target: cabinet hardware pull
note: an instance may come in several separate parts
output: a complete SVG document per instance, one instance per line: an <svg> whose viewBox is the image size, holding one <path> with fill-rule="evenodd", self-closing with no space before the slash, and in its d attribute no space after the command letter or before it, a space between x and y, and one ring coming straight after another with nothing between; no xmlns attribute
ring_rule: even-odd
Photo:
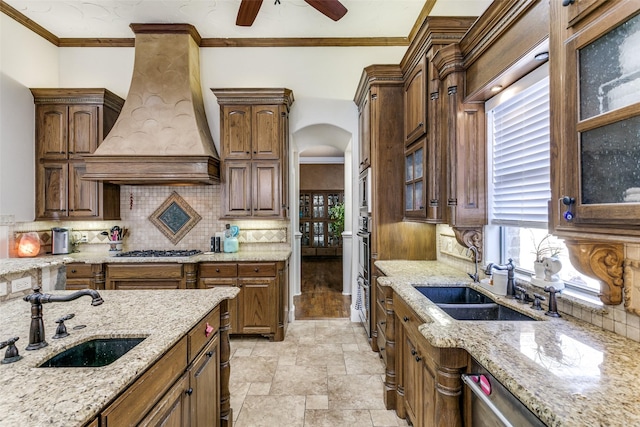
<svg viewBox="0 0 640 427"><path fill-rule="evenodd" d="M417 351L414 349L411 350L411 355L414 356L417 354Z"/></svg>
<svg viewBox="0 0 640 427"><path fill-rule="evenodd" d="M212 357L213 356L213 352L211 351L210 351L205 354L209 357Z"/></svg>
<svg viewBox="0 0 640 427"><path fill-rule="evenodd" d="M259 272L259 268L255 268L254 271L255 272Z"/></svg>
<svg viewBox="0 0 640 427"><path fill-rule="evenodd" d="M381 320L380 325L385 325L386 323L386 321L382 321Z"/></svg>
<svg viewBox="0 0 640 427"><path fill-rule="evenodd" d="M563 3L562 4L564 7L574 4L575 0L563 0Z"/></svg>
<svg viewBox="0 0 640 427"><path fill-rule="evenodd" d="M186 394L190 396L193 392L193 390L194 389L190 388L186 390L185 393Z"/></svg>
<svg viewBox="0 0 640 427"><path fill-rule="evenodd" d="M72 273L76 273L77 272L76 269L72 269L71 272Z"/></svg>
<svg viewBox="0 0 640 427"><path fill-rule="evenodd" d="M419 356L416 356L415 358L416 362L419 362L423 359Z"/></svg>
<svg viewBox="0 0 640 427"><path fill-rule="evenodd" d="M403 317L404 322L410 321L408 320L410 319L406 316Z"/></svg>
<svg viewBox="0 0 640 427"><path fill-rule="evenodd" d="M220 272L219 268L216 268L216 272L219 273Z"/></svg>
<svg viewBox="0 0 640 427"><path fill-rule="evenodd" d="M385 349L386 348L382 347L378 350L381 352L385 350Z"/></svg>

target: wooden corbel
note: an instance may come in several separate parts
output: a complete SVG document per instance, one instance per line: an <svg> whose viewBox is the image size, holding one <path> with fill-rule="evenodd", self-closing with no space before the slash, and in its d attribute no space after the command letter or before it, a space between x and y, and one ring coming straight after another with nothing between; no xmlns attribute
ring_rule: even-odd
<svg viewBox="0 0 640 427"><path fill-rule="evenodd" d="M483 259L483 228L472 228L452 227L456 240L459 244L466 248L473 246L477 248L478 258L478 262L481 262Z"/></svg>
<svg viewBox="0 0 640 427"><path fill-rule="evenodd" d="M623 266L624 262L624 245L620 243L592 242L566 239L565 243L568 249L571 263L577 270L586 275L600 281L600 287L601 291L600 298L603 303L607 305L617 305L623 302L624 272Z"/></svg>

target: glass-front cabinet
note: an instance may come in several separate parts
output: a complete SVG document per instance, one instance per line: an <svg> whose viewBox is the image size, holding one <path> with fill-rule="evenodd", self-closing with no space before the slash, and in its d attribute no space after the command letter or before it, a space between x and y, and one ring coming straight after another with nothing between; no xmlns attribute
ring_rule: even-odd
<svg viewBox="0 0 640 427"><path fill-rule="evenodd" d="M406 217L423 218L426 216L425 202L425 190L426 186L425 179L425 142L426 138L423 138L411 146L405 152L405 168L404 209Z"/></svg>
<svg viewBox="0 0 640 427"><path fill-rule="evenodd" d="M301 234L301 250L303 256L336 256L342 254L342 232L331 217L331 212L334 207L343 201L343 191L314 191L312 192L301 192L299 196L299 210L300 214L299 223L299 230Z"/></svg>
<svg viewBox="0 0 640 427"><path fill-rule="evenodd" d="M568 106L576 105L565 112L567 118L563 146L566 160L564 168L559 164L556 172L569 178L565 182L564 193L558 196L559 228L586 225L626 227L640 225L640 52L640 9L628 2L586 25L570 37L565 44L567 91Z"/></svg>

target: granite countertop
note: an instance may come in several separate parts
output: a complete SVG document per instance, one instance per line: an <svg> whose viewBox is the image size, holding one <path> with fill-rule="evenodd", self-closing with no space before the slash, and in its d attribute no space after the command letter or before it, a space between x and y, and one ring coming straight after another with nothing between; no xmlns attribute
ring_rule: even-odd
<svg viewBox="0 0 640 427"><path fill-rule="evenodd" d="M11 364L0 364L0 383L3 387L0 402L0 425L23 426L80 426L96 417L113 399L224 299L236 297L238 290L234 287L203 290L138 290L99 291L105 302L99 306L91 306L91 298L84 296L74 301L43 304L43 316L48 346L34 351L25 351L29 338L30 304L20 298L0 303L0 319L1 341L13 337L21 337L16 344L23 359ZM96 368L36 368L53 355L84 341L107 337L147 337L141 343L110 365ZM54 320L74 312L75 317L65 322L70 335L62 339L52 339L57 325ZM56 295L70 294L70 291L54 291ZM77 325L87 325L82 329L74 330Z"/></svg>
<svg viewBox="0 0 640 427"><path fill-rule="evenodd" d="M3 259L0 265L0 275L24 272L34 269L66 264L74 262L80 262L92 264L111 263L188 263L211 262L253 262L286 261L291 255L291 250L269 251L240 251L236 253L213 253L207 252L189 257L113 257L105 253L75 253L64 255L48 255L31 258L15 258Z"/></svg>
<svg viewBox="0 0 640 427"><path fill-rule="evenodd" d="M640 407L635 400L640 394L640 364L637 359L640 354L640 343L601 329L571 317L551 318L524 305L492 294L475 284L463 273L434 261L377 261L376 266L388 276L378 278L379 284L392 287L416 312L426 322L418 329L433 346L463 348L549 426L575 426L580 425L623 426L640 425ZM465 284L492 297L498 302L524 312L541 320L536 322L497 321L457 321L447 315L414 288L415 284L460 286Z"/></svg>

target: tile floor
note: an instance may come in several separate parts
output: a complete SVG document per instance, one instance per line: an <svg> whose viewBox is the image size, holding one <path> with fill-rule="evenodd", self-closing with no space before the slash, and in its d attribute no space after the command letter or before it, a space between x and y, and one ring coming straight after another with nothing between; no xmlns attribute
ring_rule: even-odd
<svg viewBox="0 0 640 427"><path fill-rule="evenodd" d="M384 369L380 357L370 349L363 327L346 319L298 320L289 324L285 340L281 342L270 342L264 338L231 338L231 365L230 388L234 422L236 427L297 427L312 427L407 426L406 421L398 418L393 411L385 410L383 399L383 381Z"/></svg>

